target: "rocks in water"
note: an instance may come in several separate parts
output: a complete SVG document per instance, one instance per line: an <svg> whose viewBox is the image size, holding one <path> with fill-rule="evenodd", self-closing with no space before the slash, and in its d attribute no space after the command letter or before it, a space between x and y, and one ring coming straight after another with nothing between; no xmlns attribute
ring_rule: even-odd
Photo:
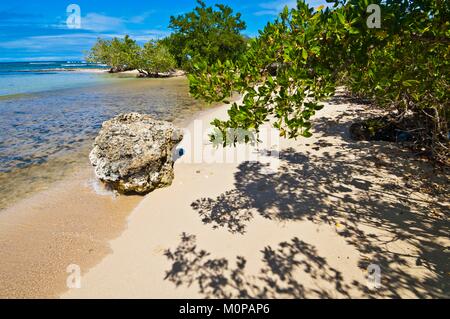
<svg viewBox="0 0 450 319"><path fill-rule="evenodd" d="M173 149L183 138L183 131L175 127L172 123L156 120L147 115L136 113L131 113L120 115L108 121L104 122L89 157L92 164L95 168L96 177L108 184L121 193L130 194L144 194L171 184L174 177L173 168Z"/></svg>

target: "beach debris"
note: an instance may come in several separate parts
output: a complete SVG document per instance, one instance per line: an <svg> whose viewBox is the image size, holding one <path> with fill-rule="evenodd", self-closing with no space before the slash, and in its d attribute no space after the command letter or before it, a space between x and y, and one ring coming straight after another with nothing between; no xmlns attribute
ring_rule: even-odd
<svg viewBox="0 0 450 319"><path fill-rule="evenodd" d="M173 153L173 160L175 161L184 156L185 154L186 153L184 148L180 146L176 148Z"/></svg>
<svg viewBox="0 0 450 319"><path fill-rule="evenodd" d="M94 143L94 147L89 156L91 162L95 169L96 176L102 181L106 183L119 192L125 194L145 194L159 188L171 185L174 177L173 166L174 162L173 155L175 147L183 139L183 131L177 128L170 122L156 120L149 116L137 113L129 113L120 115L103 123L102 127Z"/></svg>

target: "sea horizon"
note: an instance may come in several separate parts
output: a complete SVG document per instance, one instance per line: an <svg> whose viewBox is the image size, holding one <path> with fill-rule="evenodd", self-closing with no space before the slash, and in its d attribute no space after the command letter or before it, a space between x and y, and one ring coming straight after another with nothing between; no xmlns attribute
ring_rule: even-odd
<svg viewBox="0 0 450 319"><path fill-rule="evenodd" d="M93 74L95 70L106 70L109 68L105 64L90 63L83 61L50 61L28 62L0 62L0 97L3 97L32 93L84 86L89 85L97 84L105 80L105 77L99 77L98 74Z"/></svg>

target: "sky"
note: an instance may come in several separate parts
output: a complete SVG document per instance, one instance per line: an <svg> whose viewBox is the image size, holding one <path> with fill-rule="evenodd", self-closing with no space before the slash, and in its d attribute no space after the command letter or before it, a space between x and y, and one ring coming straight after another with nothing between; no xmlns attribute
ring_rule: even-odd
<svg viewBox="0 0 450 319"><path fill-rule="evenodd" d="M19 0L9 1L1 0L0 5L0 62L27 61L69 61L82 60L85 52L93 45L98 37L104 38L121 37L128 34L140 43L164 37L171 33L168 27L170 16L182 14L191 11L196 5L196 0L127 0ZM268 21L275 19L277 15L286 5L291 8L296 6L296 0L206 0L207 5L222 3L231 6L235 12L241 12L243 20L247 23L247 28L243 33L249 36L256 36ZM70 4L76 4L80 9L80 20L72 19L75 10L67 10ZM322 4L326 4L326 0L307 0L310 5L316 7Z"/></svg>

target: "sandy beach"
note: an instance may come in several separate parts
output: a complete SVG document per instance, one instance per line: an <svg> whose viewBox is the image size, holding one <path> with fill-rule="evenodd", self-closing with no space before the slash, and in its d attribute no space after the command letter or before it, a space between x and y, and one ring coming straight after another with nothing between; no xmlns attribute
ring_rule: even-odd
<svg viewBox="0 0 450 319"><path fill-rule="evenodd" d="M80 73L84 73L103 74L111 74L121 77L119 76L126 77L138 77L141 73L137 70L132 70L115 73L110 73L109 69L93 68L89 69L74 69L69 71ZM161 74L163 78L164 77L172 78L177 77L182 77L186 75L186 72L185 72L181 70L176 70L176 71L169 73L165 76L164 75L166 74ZM69 70L65 70L63 71L67 71Z"/></svg>
<svg viewBox="0 0 450 319"><path fill-rule="evenodd" d="M0 278L0 298L54 298L66 290L67 267L74 263L84 268L92 267L111 251L108 242L120 235L126 226L124 222L130 211L139 203L140 197L116 197L111 193L106 191L95 179L93 171L86 169L73 173L65 179L55 183L47 189L30 196L0 213L0 241L1 245Z"/></svg>
<svg viewBox="0 0 450 319"><path fill-rule="evenodd" d="M106 191L95 178L88 156L101 123L117 114L135 111L152 115L156 118L173 121L182 127L200 110L205 108L204 104L197 102L187 94L187 81L184 77L168 79L128 79L99 85L33 94L18 99L10 98L0 105L4 115L0 124L2 128L2 158L18 159L10 162L4 160L0 175L2 197L0 199L0 284L0 298L49 298L56 297L67 289L66 282L68 265L75 264L86 270L95 265L110 251L109 241L119 236L126 227L126 219L142 198L138 197L115 196L111 191Z"/></svg>
<svg viewBox="0 0 450 319"><path fill-rule="evenodd" d="M395 144L380 142L355 142L348 137L348 127L355 118L374 113L367 106L356 104L343 95L337 95L315 117L315 133L311 139L280 140L280 161L277 171L265 171L265 164L237 160L232 163L184 163L180 159L175 165L175 179L171 187L157 190L146 196L127 218L125 229L120 236L109 242L109 253L94 267L82 268L81 288L68 290L59 296L63 298L219 298L227 297L274 298L338 298L401 297L426 298L449 297L449 226L448 175ZM197 115L205 131L213 118L226 118L227 105ZM200 147L207 153L214 153L213 147L204 133L203 143L191 149L186 140L181 143L188 152ZM187 130L194 132L199 121L189 123Z"/></svg>
<svg viewBox="0 0 450 319"><path fill-rule="evenodd" d="M444 1L317 1L307 0L158 2L88 1L65 3L46 1L0 3L0 289L0 299L100 300L145 299L153 312L186 316L243 315L280 317L280 312L301 313L307 306L304 299L450 299L450 96L448 34L450 6ZM313 310L338 312L336 308L314 306Z"/></svg>

